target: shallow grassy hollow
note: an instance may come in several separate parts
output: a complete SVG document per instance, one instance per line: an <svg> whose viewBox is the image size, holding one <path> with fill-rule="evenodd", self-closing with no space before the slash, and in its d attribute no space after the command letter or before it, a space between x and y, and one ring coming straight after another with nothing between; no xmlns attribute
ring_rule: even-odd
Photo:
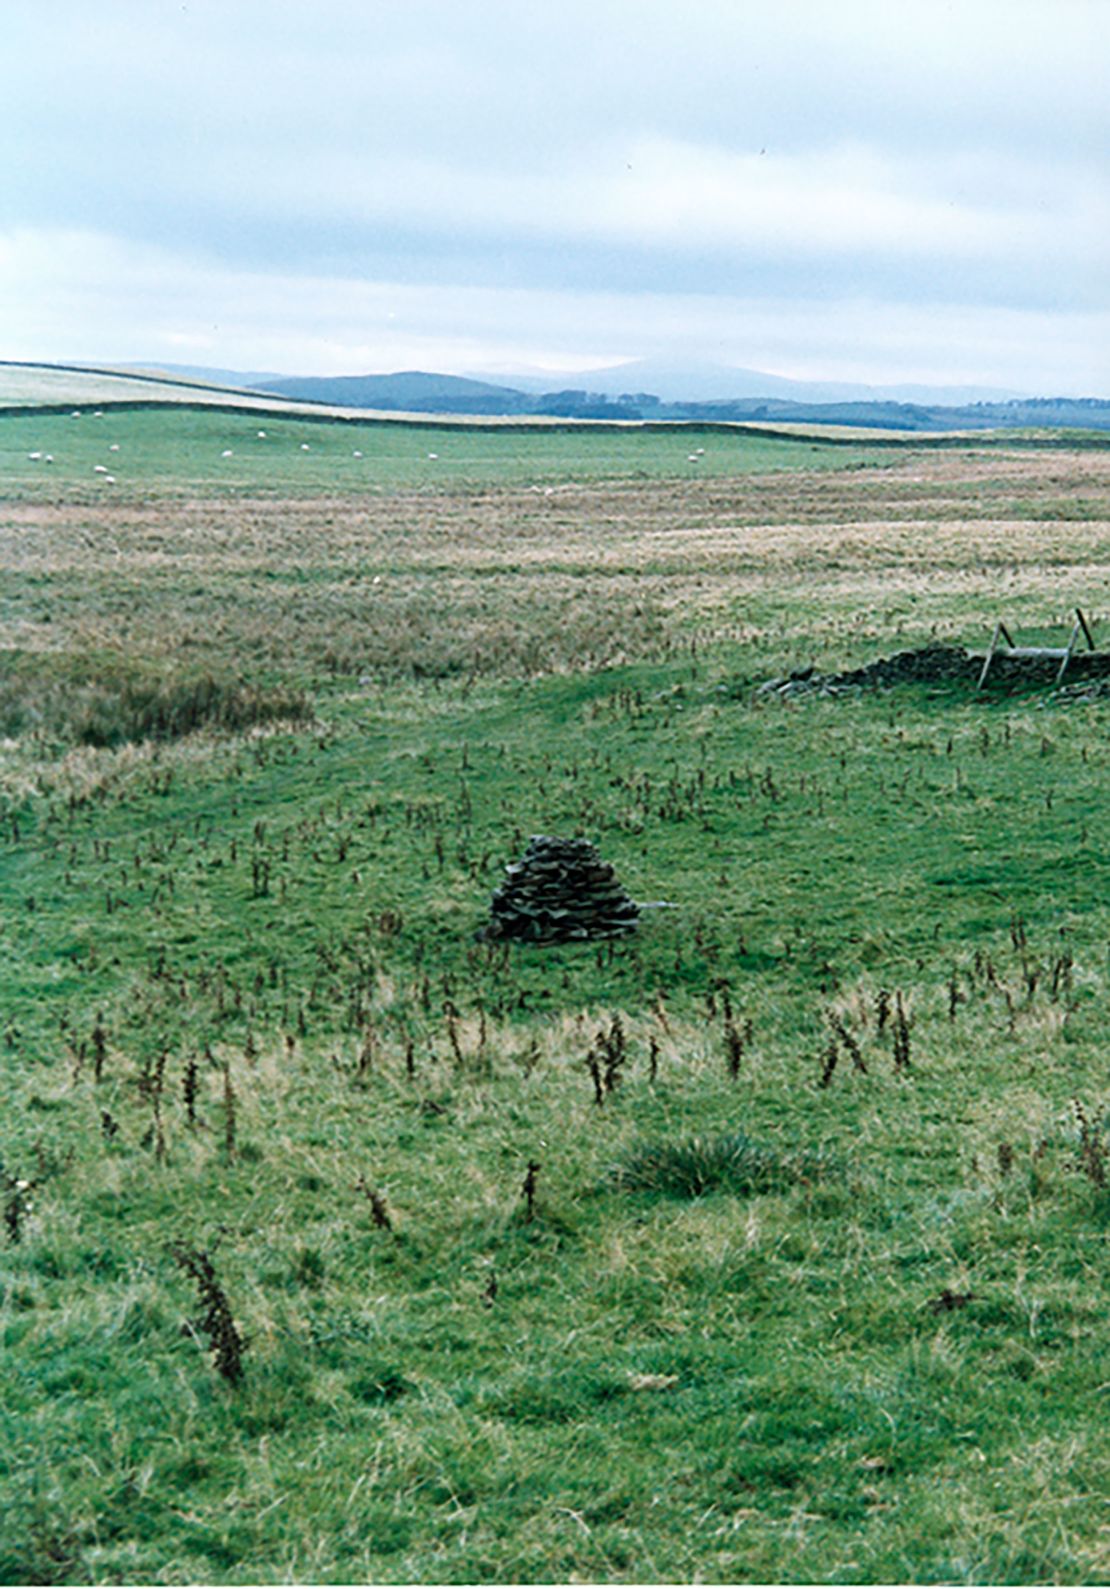
<svg viewBox="0 0 1110 1589"><path fill-rule="evenodd" d="M1075 606L1105 611L1110 531L1105 453L1001 449L874 451L758 441L691 466L692 439L466 434L466 456L429 460L426 431L254 423L284 448L267 476L222 477L234 417L103 413L0 421L0 448L27 465L2 507L0 1088L2 1408L0 1579L39 1582L516 1581L1106 1581L1108 1026L1107 703L929 690L782 703L755 688L794 666L848 667L905 644L985 641L994 620L1049 639ZM541 831L590 836L638 901L665 901L628 941L541 948L476 942L502 867ZM111 498L82 472L102 441L144 460ZM46 487L27 451L62 453L71 437L78 463ZM341 472L387 446L406 463L369 481ZM228 1313L194 1279L203 1252Z"/></svg>

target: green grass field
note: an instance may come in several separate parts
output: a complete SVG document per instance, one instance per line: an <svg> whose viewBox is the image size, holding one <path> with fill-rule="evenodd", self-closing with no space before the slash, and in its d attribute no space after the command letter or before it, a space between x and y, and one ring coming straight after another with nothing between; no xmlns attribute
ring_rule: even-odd
<svg viewBox="0 0 1110 1589"><path fill-rule="evenodd" d="M0 417L0 556L0 1161L4 1217L0 1241L0 1582L442 1581L1104 1582L1110 1580L1108 1274L1110 883L1106 814L1109 704L937 687L791 703L756 694L758 683L804 664L836 669L938 638L985 646L996 617L1024 636L1057 634L1076 604L1098 615L1110 588L1110 471L1103 450L898 448L638 433L483 433L106 410L101 417ZM666 901L626 940L536 948L476 941L502 870L537 832L589 836L638 901ZM599 1103L588 1059L616 1055Z"/></svg>
<svg viewBox="0 0 1110 1589"><path fill-rule="evenodd" d="M11 491L33 499L52 500L59 490L71 493L85 488L91 500L128 499L153 489L158 496L205 491L275 495L350 494L394 489L533 484L562 486L578 481L674 479L701 474L724 476L796 467L803 454L806 468L842 468L876 454L864 444L833 444L690 427L659 431L613 427L549 429L539 426L333 422L191 408L116 410L109 406L98 412L88 407L67 415L27 413L3 417L0 433L0 470ZM110 485L94 472L98 465L114 478Z"/></svg>

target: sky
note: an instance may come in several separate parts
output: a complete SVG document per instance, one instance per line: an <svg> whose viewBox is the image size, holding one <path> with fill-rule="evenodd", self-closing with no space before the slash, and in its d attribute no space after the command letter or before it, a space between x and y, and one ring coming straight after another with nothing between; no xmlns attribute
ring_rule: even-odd
<svg viewBox="0 0 1110 1589"><path fill-rule="evenodd" d="M989 387L1025 393L1110 396L1110 0L465 0L0 0L0 358L175 363L322 376L420 369L493 376L536 371L562 385L571 374L641 359L668 366L733 365L803 380Z"/></svg>

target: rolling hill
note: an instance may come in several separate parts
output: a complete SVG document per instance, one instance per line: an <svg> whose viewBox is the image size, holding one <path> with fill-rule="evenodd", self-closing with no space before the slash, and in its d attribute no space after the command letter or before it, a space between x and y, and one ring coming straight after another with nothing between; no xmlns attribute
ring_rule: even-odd
<svg viewBox="0 0 1110 1589"><path fill-rule="evenodd" d="M344 377L251 376L226 370L38 363L0 359L0 408L55 408L106 403L199 403L302 416L428 419L434 417L490 423L502 420L530 424L566 422L739 424L779 429L798 425L910 435L1021 429L1110 430L1110 401L1101 398L1031 397L950 405L890 397L850 398L822 402L791 396L747 396L706 400L667 401L646 390L612 396L608 391L571 388L537 393L450 374L417 371Z"/></svg>

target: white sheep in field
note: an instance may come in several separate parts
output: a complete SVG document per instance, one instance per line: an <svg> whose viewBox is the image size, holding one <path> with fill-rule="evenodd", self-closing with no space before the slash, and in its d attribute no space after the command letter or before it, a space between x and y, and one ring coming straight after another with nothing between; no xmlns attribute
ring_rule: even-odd
<svg viewBox="0 0 1110 1589"><path fill-rule="evenodd" d="M310 445L306 443L302 443L300 449L300 450L305 451L310 451Z"/></svg>
<svg viewBox="0 0 1110 1589"><path fill-rule="evenodd" d="M363 458L363 453L359 450L354 450L352 456L356 458Z"/></svg>
<svg viewBox="0 0 1110 1589"><path fill-rule="evenodd" d="M121 449L118 443L114 443L109 445L109 451L113 452L117 452Z"/></svg>
<svg viewBox="0 0 1110 1589"><path fill-rule="evenodd" d="M99 464L94 466L94 472L100 474L107 475L109 472L106 466Z"/></svg>
<svg viewBox="0 0 1110 1589"><path fill-rule="evenodd" d="M233 456L233 450L229 448L222 451L221 456L224 458L229 458Z"/></svg>
<svg viewBox="0 0 1110 1589"><path fill-rule="evenodd" d="M40 451L33 451L28 454L29 461L37 461L42 459L43 455Z"/></svg>

